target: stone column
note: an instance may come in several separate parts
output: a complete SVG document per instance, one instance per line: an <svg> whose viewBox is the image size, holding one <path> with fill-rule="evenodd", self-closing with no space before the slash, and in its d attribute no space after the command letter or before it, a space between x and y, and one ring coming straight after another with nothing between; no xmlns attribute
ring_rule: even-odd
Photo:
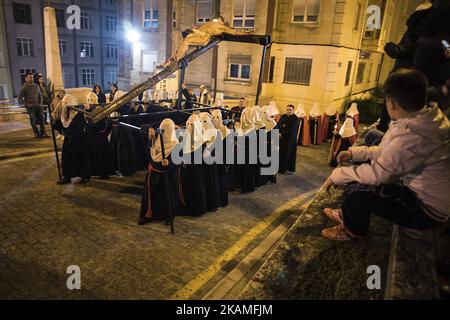
<svg viewBox="0 0 450 320"><path fill-rule="evenodd" d="M44 27L45 45L46 67L46 72L47 78L51 80L54 86L55 91L58 90L64 89L62 74L62 70L60 53L58 33L57 30L56 17L54 8L48 7L44 7Z"/></svg>

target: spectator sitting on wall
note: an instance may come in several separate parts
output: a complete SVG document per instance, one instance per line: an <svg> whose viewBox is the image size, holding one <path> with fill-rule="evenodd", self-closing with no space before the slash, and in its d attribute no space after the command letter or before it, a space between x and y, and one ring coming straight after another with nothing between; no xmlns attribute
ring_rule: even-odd
<svg viewBox="0 0 450 320"><path fill-rule="evenodd" d="M448 174L450 170L449 151L449 143L450 123L437 106L426 108L427 78L418 71L404 70L390 75L384 86L387 102L387 108L393 122L379 146L371 147L354 147L338 156L338 163L349 161L360 162L371 160L371 164L366 163L359 166L343 167L335 169L325 184L325 188L329 191L333 185L346 185L342 209L324 209L326 216L338 222L338 226L321 231L324 237L337 241L344 241L362 239L368 232L372 213L401 226L416 229L430 229L443 225L450 217L448 192L450 185Z"/></svg>

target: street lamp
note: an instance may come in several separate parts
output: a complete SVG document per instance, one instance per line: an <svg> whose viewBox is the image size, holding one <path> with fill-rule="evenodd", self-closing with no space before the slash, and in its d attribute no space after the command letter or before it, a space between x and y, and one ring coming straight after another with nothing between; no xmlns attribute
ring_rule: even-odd
<svg viewBox="0 0 450 320"><path fill-rule="evenodd" d="M131 42L135 42L139 41L140 37L140 35L138 31L134 29L129 29L126 34L127 39Z"/></svg>

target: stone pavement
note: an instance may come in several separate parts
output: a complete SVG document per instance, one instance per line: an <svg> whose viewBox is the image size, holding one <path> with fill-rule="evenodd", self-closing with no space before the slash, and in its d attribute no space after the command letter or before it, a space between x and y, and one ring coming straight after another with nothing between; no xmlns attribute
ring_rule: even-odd
<svg viewBox="0 0 450 320"><path fill-rule="evenodd" d="M15 158L21 156L25 156L47 152L51 152L54 150L53 145L53 139L39 139L35 138L32 130L29 124L28 120L24 121L0 122L0 159L4 159ZM49 125L46 126L48 135L51 136L51 130ZM62 147L62 141L57 140L58 147Z"/></svg>
<svg viewBox="0 0 450 320"><path fill-rule="evenodd" d="M330 227L337 224L324 216L322 212L325 207L338 207L342 193L338 189L331 197L322 189L309 207L304 211L280 244L240 295L239 299L272 300L270 299L329 300L337 299L350 300L383 299L387 274L392 229L392 225L378 218L374 218L371 225L370 234L366 239L356 242L333 242L322 237L320 233L323 228ZM381 290L369 290L366 284L368 277L367 268L374 265L380 267L381 275Z"/></svg>
<svg viewBox="0 0 450 320"><path fill-rule="evenodd" d="M166 299L178 292L210 266L218 261L226 250L233 246L256 225L268 218L279 207L294 197L320 187L331 170L325 163L328 146L300 148L298 152L298 173L279 177L277 185L268 185L249 195L231 194L229 207L199 218L179 217L175 220L176 235L171 235L167 227L161 224L152 224L141 227L136 225L144 173L125 179L116 178L106 181L93 181L86 185L56 186L57 172L54 159L50 154L0 161L2 176L0 184L0 298L5 299ZM224 260L218 273L196 292L191 292L187 297L200 297L214 287L225 273L235 266L283 220L292 213L288 210L261 232L253 237L228 260ZM82 290L69 291L66 286L67 275L66 270L69 265L78 265L81 269ZM0 136L3 146L15 146L5 134Z"/></svg>

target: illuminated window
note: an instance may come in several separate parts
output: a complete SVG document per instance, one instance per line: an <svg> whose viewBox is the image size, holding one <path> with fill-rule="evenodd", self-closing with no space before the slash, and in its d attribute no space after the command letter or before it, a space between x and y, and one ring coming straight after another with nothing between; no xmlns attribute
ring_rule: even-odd
<svg viewBox="0 0 450 320"><path fill-rule="evenodd" d="M233 28L248 28L253 29L255 26L255 16L256 0L234 0L233 17Z"/></svg>
<svg viewBox="0 0 450 320"><path fill-rule="evenodd" d="M312 68L312 64L313 60L312 59L298 58L286 58L284 79L284 83L293 84L305 85L309 85L310 81Z"/></svg>
<svg viewBox="0 0 450 320"><path fill-rule="evenodd" d="M251 56L244 55L240 55L230 54L228 60L229 78L235 80L246 81L250 81L251 61Z"/></svg>
<svg viewBox="0 0 450 320"><path fill-rule="evenodd" d="M293 22L302 23L308 23L317 22L319 14L320 8L320 0L293 0Z"/></svg>

